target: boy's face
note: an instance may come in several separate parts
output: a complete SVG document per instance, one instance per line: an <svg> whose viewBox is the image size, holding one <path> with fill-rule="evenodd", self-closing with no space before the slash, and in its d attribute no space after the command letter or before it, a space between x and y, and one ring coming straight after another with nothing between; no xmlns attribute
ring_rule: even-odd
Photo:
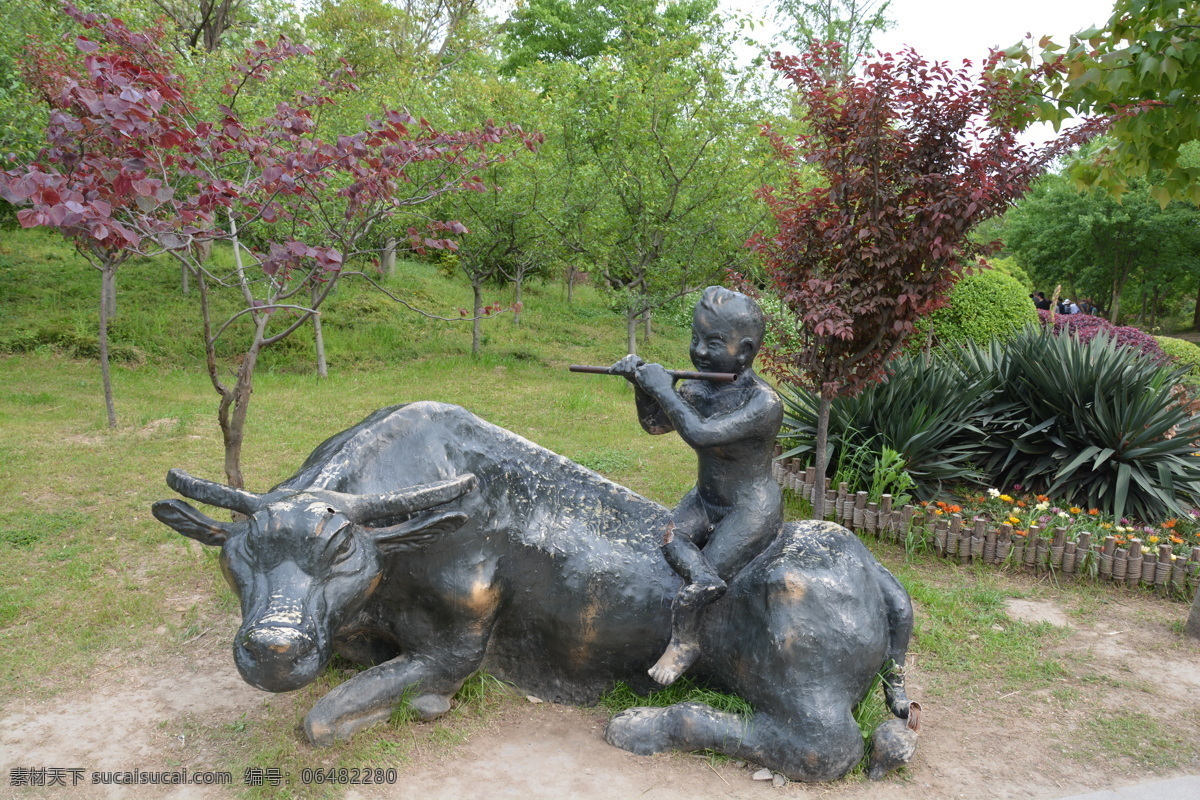
<svg viewBox="0 0 1200 800"><path fill-rule="evenodd" d="M751 363L754 351L754 341L741 327L736 319L698 306L694 311L690 358L698 371L734 373L740 372Z"/></svg>

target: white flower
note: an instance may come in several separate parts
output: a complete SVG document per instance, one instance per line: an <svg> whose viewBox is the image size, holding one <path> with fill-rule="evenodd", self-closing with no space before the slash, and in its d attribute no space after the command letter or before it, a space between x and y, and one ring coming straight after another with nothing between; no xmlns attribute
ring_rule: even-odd
<svg viewBox="0 0 1200 800"><path fill-rule="evenodd" d="M988 495L993 498L998 498L1001 493L998 489L992 488L988 488Z"/></svg>
<svg viewBox="0 0 1200 800"><path fill-rule="evenodd" d="M1042 511L1046 510L1050 507L1048 501L1043 501L1035 504L1035 510Z"/></svg>
<svg viewBox="0 0 1200 800"><path fill-rule="evenodd" d="M1063 511L1058 511L1057 516L1064 518L1070 518L1070 516L1067 512Z"/></svg>

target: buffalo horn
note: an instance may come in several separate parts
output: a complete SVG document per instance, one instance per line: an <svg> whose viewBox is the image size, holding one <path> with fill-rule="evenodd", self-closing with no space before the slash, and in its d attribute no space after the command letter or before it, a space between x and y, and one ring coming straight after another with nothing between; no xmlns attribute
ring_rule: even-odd
<svg viewBox="0 0 1200 800"><path fill-rule="evenodd" d="M382 518L403 515L431 508L452 501L471 491L476 485L475 474L467 473L453 479L420 485L393 492L370 495L345 495L342 501L343 513L358 524Z"/></svg>
<svg viewBox="0 0 1200 800"><path fill-rule="evenodd" d="M167 475L167 483L173 490L186 497L214 506L239 512L248 516L252 515L261 508L263 501L259 495L222 484L194 477L179 469L171 469Z"/></svg>

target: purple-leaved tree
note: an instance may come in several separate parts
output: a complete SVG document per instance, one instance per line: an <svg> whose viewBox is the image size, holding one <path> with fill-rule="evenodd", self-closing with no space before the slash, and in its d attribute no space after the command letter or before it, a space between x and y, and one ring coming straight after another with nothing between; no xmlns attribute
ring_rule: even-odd
<svg viewBox="0 0 1200 800"><path fill-rule="evenodd" d="M243 120L236 99L250 82L265 80L285 60L310 54L307 48L282 38L273 44L258 41L245 51L222 90L227 100L207 119L190 98L188 87L172 69L172 56L158 27L135 33L118 20L66 6L65 10L86 32L76 39L82 63L42 48L41 62L64 65L47 79L57 97L48 129L49 145L32 164L5 172L0 190L8 201L27 206L18 214L22 226L46 225L62 231L111 275L128 254L170 253L197 279L207 370L219 399L218 416L224 443L224 468L229 485L244 486L240 460L256 362L261 350L284 339L313 318L340 276L347 260L372 254L366 245L375 226L450 191L484 189L477 173L522 147L535 148L541 137L514 126L489 123L471 130L444 132L402 110L387 110L358 133L324 140L317 136L315 110L332 103L338 90L354 90L349 70L278 106L262 120ZM451 237L467 232L459 222L433 221L409 228L410 245L417 251L457 248ZM224 381L216 343L245 319L251 330L232 382ZM229 274L216 274L204 265L204 242L230 241L236 265ZM212 319L211 290L229 286L241 297L240 309L223 320ZM252 229L258 252L242 244Z"/></svg>

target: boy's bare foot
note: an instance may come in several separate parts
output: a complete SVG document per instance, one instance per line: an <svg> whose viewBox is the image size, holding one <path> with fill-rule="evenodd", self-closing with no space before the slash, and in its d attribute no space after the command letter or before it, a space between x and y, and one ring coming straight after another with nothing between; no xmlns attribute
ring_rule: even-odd
<svg viewBox="0 0 1200 800"><path fill-rule="evenodd" d="M700 649L697 643L681 643L673 637L666 651L649 671L649 675L660 685L668 686L675 682L700 655Z"/></svg>
<svg viewBox="0 0 1200 800"><path fill-rule="evenodd" d="M711 580L688 583L679 591L675 599L675 607L683 610L692 611L699 609L717 600L724 595L727 590L727 584L719 578L714 576Z"/></svg>

